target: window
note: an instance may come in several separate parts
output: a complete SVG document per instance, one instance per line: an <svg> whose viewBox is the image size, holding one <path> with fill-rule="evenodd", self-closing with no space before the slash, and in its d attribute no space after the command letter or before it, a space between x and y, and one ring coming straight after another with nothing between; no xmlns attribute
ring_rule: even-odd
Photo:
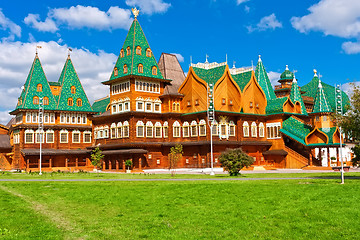
<svg viewBox="0 0 360 240"><path fill-rule="evenodd" d="M259 137L264 137L264 132L265 128L264 130L264 125L265 124L261 123L259 125Z"/></svg>
<svg viewBox="0 0 360 240"><path fill-rule="evenodd" d="M39 103L39 97L35 96L33 98L33 103L34 105L38 105Z"/></svg>
<svg viewBox="0 0 360 240"><path fill-rule="evenodd" d="M126 64L124 64L123 69L123 73L126 74L127 74L128 70L128 68Z"/></svg>
<svg viewBox="0 0 360 240"><path fill-rule="evenodd" d="M142 121L138 121L136 125L137 126L136 129L136 136L139 137L144 137L144 123Z"/></svg>
<svg viewBox="0 0 360 240"><path fill-rule="evenodd" d="M277 122L278 123L272 123L266 124L267 132L267 138L270 139L274 139L281 138L280 133L281 123Z"/></svg>
<svg viewBox="0 0 360 240"><path fill-rule="evenodd" d="M226 103L226 99L224 98L222 98L222 105L225 105Z"/></svg>
<svg viewBox="0 0 360 240"><path fill-rule="evenodd" d="M29 123L31 122L31 113L27 112L26 115L26 122Z"/></svg>
<svg viewBox="0 0 360 240"><path fill-rule="evenodd" d="M141 48L142 47L138 46L136 48L136 53L137 55L141 55Z"/></svg>
<svg viewBox="0 0 360 240"><path fill-rule="evenodd" d="M71 86L71 93L74 94L76 93L76 87L75 86Z"/></svg>
<svg viewBox="0 0 360 240"><path fill-rule="evenodd" d="M139 73L143 73L143 66L144 65L140 64L138 66L138 71Z"/></svg>
<svg viewBox="0 0 360 240"><path fill-rule="evenodd" d="M161 104L159 103L155 103L154 106L154 112L161 112Z"/></svg>
<svg viewBox="0 0 360 240"><path fill-rule="evenodd" d="M160 83L151 81L136 80L135 83L135 90L138 91L145 92L160 93ZM139 73L140 72L139 67L141 64L139 64L138 69Z"/></svg>
<svg viewBox="0 0 360 240"><path fill-rule="evenodd" d="M129 92L130 90L130 83L129 81L125 81L120 83L114 84L111 86L111 93L114 94L112 95L117 94L125 92Z"/></svg>
<svg viewBox="0 0 360 240"><path fill-rule="evenodd" d="M165 138L169 137L168 136L168 123L166 120L163 125L164 134L163 132L164 139Z"/></svg>
<svg viewBox="0 0 360 240"><path fill-rule="evenodd" d="M186 120L183 124L183 137L189 137L189 124Z"/></svg>
<svg viewBox="0 0 360 240"><path fill-rule="evenodd" d="M204 119L202 119L201 121L200 119L199 126L199 136L206 136L206 123Z"/></svg>
<svg viewBox="0 0 360 240"><path fill-rule="evenodd" d="M49 143L54 143L54 131L52 130L47 130L46 133L46 142Z"/></svg>
<svg viewBox="0 0 360 240"><path fill-rule="evenodd" d="M253 102L248 103L250 104L250 108L253 108Z"/></svg>
<svg viewBox="0 0 360 240"><path fill-rule="evenodd" d="M197 123L195 120L191 122L191 137L197 136L198 135L197 130Z"/></svg>
<svg viewBox="0 0 360 240"><path fill-rule="evenodd" d="M114 76L117 77L118 75L118 70L116 66L114 69Z"/></svg>
<svg viewBox="0 0 360 240"><path fill-rule="evenodd" d="M49 105L49 98L48 97L44 97L43 100L43 105Z"/></svg>
<svg viewBox="0 0 360 240"><path fill-rule="evenodd" d="M82 105L82 99L78 98L80 99L77 99L77 106L81 107Z"/></svg>
<svg viewBox="0 0 360 240"><path fill-rule="evenodd" d="M36 130L35 135L35 142L38 143L44 143L44 133L42 130L40 133L40 130Z"/></svg>
<svg viewBox="0 0 360 240"><path fill-rule="evenodd" d="M146 102L146 106L145 110L148 112L151 112L152 110L152 103L150 102Z"/></svg>
<svg viewBox="0 0 360 240"><path fill-rule="evenodd" d="M122 48L120 52L120 57L123 58L124 56L124 50Z"/></svg>
<svg viewBox="0 0 360 240"><path fill-rule="evenodd" d="M36 115L39 115L35 112L33 112L32 115L32 123L37 123L38 121L38 116Z"/></svg>
<svg viewBox="0 0 360 240"><path fill-rule="evenodd" d="M72 132L72 142L75 143L80 143L80 131L76 130Z"/></svg>
<svg viewBox="0 0 360 240"><path fill-rule="evenodd" d="M120 122L118 122L116 130L117 132L117 138L122 138L122 123Z"/></svg>
<svg viewBox="0 0 360 240"><path fill-rule="evenodd" d="M60 143L68 143L68 131L66 130L61 130L60 133Z"/></svg>
<svg viewBox="0 0 360 240"><path fill-rule="evenodd" d="M137 101L136 104L136 110L139 111L144 111L144 102L142 101Z"/></svg>
<svg viewBox="0 0 360 240"><path fill-rule="evenodd" d="M83 142L86 143L91 143L91 132L89 131L85 131L83 134Z"/></svg>
<svg viewBox="0 0 360 240"><path fill-rule="evenodd" d="M213 121L212 131L212 135L216 135L214 136L218 135L218 124L216 120Z"/></svg>
<svg viewBox="0 0 360 240"><path fill-rule="evenodd" d="M235 136L235 123L232 121L230 121L229 126L229 136Z"/></svg>
<svg viewBox="0 0 360 240"><path fill-rule="evenodd" d="M32 130L27 129L26 131L25 129L25 143L33 143L34 141L34 131Z"/></svg>
<svg viewBox="0 0 360 240"><path fill-rule="evenodd" d="M151 50L148 48L146 51L146 55L147 57L151 57Z"/></svg>
<svg viewBox="0 0 360 240"><path fill-rule="evenodd" d="M55 123L55 113L50 113L50 123Z"/></svg>
<svg viewBox="0 0 360 240"><path fill-rule="evenodd" d="M73 106L73 99L72 98L68 98L68 106Z"/></svg>
<svg viewBox="0 0 360 240"><path fill-rule="evenodd" d="M129 137L129 125L128 121L125 121L123 125L123 136L124 138Z"/></svg>
<svg viewBox="0 0 360 240"><path fill-rule="evenodd" d="M116 129L116 125L117 124L113 123L111 125L110 131L110 135L111 139L117 138L116 137L117 132Z"/></svg>
<svg viewBox="0 0 360 240"><path fill-rule="evenodd" d="M249 137L249 126L248 122L245 121L243 124L243 136L245 137Z"/></svg>
<svg viewBox="0 0 360 240"><path fill-rule="evenodd" d="M117 113L117 105L113 104L115 105L112 105L112 114Z"/></svg>
<svg viewBox="0 0 360 240"><path fill-rule="evenodd" d="M199 99L196 99L195 102L195 106L198 106L199 104Z"/></svg>
<svg viewBox="0 0 360 240"><path fill-rule="evenodd" d="M65 115L66 114L62 113L60 115L60 123L65 123Z"/></svg>
<svg viewBox="0 0 360 240"><path fill-rule="evenodd" d="M127 47L126 50L126 54L128 55L132 54L131 53L130 47Z"/></svg>
<svg viewBox="0 0 360 240"><path fill-rule="evenodd" d="M125 102L124 105L124 111L129 111L130 109L130 102Z"/></svg>
<svg viewBox="0 0 360 240"><path fill-rule="evenodd" d="M220 132L221 138L227 138L228 136L227 131L227 127L226 123L221 123L220 126Z"/></svg>
<svg viewBox="0 0 360 240"><path fill-rule="evenodd" d="M229 105L232 106L233 106L233 100L229 100Z"/></svg>
<svg viewBox="0 0 360 240"><path fill-rule="evenodd" d="M323 122L326 122L327 120L327 116L323 116Z"/></svg>
<svg viewBox="0 0 360 240"><path fill-rule="evenodd" d="M49 113L44 113L44 123L49 123Z"/></svg>
<svg viewBox="0 0 360 240"><path fill-rule="evenodd" d="M162 136L162 127L160 122L156 122L155 125L155 132L154 130L155 134L155 138L161 138Z"/></svg>
<svg viewBox="0 0 360 240"><path fill-rule="evenodd" d="M36 90L37 88L37 92L42 92L42 84L38 84Z"/></svg>
<svg viewBox="0 0 360 240"><path fill-rule="evenodd" d="M173 137L180 137L180 123L177 121L175 121L173 125Z"/></svg>
<svg viewBox="0 0 360 240"><path fill-rule="evenodd" d="M104 138L108 138L109 136L109 128L110 127L106 126L104 128Z"/></svg>
<svg viewBox="0 0 360 240"><path fill-rule="evenodd" d="M152 68L152 73L153 75L157 75L157 69L154 65Z"/></svg>
<svg viewBox="0 0 360 240"><path fill-rule="evenodd" d="M146 124L146 137L148 138L152 138L153 136L153 126L152 122L148 121Z"/></svg>
<svg viewBox="0 0 360 240"><path fill-rule="evenodd" d="M176 104L177 103L173 102L172 110L175 111L176 111Z"/></svg>
<svg viewBox="0 0 360 240"><path fill-rule="evenodd" d="M257 137L257 126L255 122L252 122L251 127L251 136L253 137Z"/></svg>

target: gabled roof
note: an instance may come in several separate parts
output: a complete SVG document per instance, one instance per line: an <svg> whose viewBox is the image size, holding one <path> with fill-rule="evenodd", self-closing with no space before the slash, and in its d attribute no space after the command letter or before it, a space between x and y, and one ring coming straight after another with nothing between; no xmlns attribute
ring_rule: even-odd
<svg viewBox="0 0 360 240"><path fill-rule="evenodd" d="M58 82L61 86L61 91L58 98L57 110L74 111L81 111L92 112L93 110L88 99L80 81L74 67L72 62L70 56L69 56L66 61L60 76ZM68 101L69 97L73 99L73 106L68 106ZM77 102L78 98L82 100L82 105L77 107ZM75 93L71 93L71 87L75 87Z"/></svg>
<svg viewBox="0 0 360 240"><path fill-rule="evenodd" d="M113 70L109 80L113 80L122 77L130 75L135 75L149 77L154 78L163 79L162 73L158 70L156 75L152 75L152 67L155 66L159 69L158 65L154 57L152 51L150 57L146 57L146 50L150 48L144 33L136 17L129 30L126 38L122 48L124 52L124 56L122 58L120 54L115 65L118 71L118 75L116 77ZM139 63L143 65L143 73L138 73L138 67ZM136 54L136 49L138 46L141 47L141 55ZM124 73L123 69L126 63L128 69L127 73ZM130 50L130 54L128 56L126 50L129 46Z"/></svg>
<svg viewBox="0 0 360 240"><path fill-rule="evenodd" d="M300 102L301 109L301 113L305 115L308 115L307 112L305 105L303 101L302 95L301 95L298 84L294 74L293 76L294 76L290 92L290 98L293 103L297 102L296 101Z"/></svg>
<svg viewBox="0 0 360 240"><path fill-rule="evenodd" d="M259 58L255 71L255 76L257 79L259 84L263 90L267 99L268 100L275 99L276 97L274 90L275 89L273 89L266 71L261 59L261 57L259 54Z"/></svg>
<svg viewBox="0 0 360 240"><path fill-rule="evenodd" d="M222 66L216 67L208 69L199 68L197 67L193 67L193 69L196 75L209 84L211 83L211 84L215 85L215 84L223 75L225 71L226 67L226 65L224 65Z"/></svg>
<svg viewBox="0 0 360 240"><path fill-rule="evenodd" d="M105 112L107 107L110 103L110 97L106 97L104 98L93 101L95 102L93 103L92 107L94 111L99 113L100 114L104 113Z"/></svg>
<svg viewBox="0 0 360 240"><path fill-rule="evenodd" d="M283 110L284 108L284 104L288 98L289 97L280 97L282 98L278 98L272 99L267 101L266 112L266 114L270 114L281 113L285 112Z"/></svg>
<svg viewBox="0 0 360 240"><path fill-rule="evenodd" d="M307 84L302 87L301 88L301 92L302 91L306 92L302 95L311 97L315 99L316 98L318 86L320 81L315 70L315 73L313 79ZM322 84L323 90L329 103L332 110L333 111L337 110L336 109L335 96L335 87L322 82ZM343 112L346 112L347 106L349 106L350 101L349 98L346 93L342 91L342 98Z"/></svg>
<svg viewBox="0 0 360 240"><path fill-rule="evenodd" d="M312 113L327 113L332 112L332 110L328 102L323 89L322 84L320 79L319 81L318 88Z"/></svg>
<svg viewBox="0 0 360 240"><path fill-rule="evenodd" d="M170 84L166 85L165 89L164 90L164 95L181 95L178 91L179 88L185 79L185 75L178 60L176 56L172 54L162 53L158 63L159 69L164 77L164 78L172 80Z"/></svg>
<svg viewBox="0 0 360 240"><path fill-rule="evenodd" d="M56 101L51 91L50 87L39 59L38 54L36 55L25 83L24 88L19 98L18 104L15 109L34 109L38 110L39 106L38 104L33 104L33 100L35 96L41 98L47 97L49 100L49 104L44 106L44 110L56 110ZM42 85L42 91L37 91L37 87L38 83Z"/></svg>

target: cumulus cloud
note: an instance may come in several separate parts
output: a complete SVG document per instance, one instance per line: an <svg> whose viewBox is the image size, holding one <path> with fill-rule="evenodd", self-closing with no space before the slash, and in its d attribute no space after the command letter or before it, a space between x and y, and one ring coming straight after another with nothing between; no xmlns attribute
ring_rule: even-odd
<svg viewBox="0 0 360 240"><path fill-rule="evenodd" d="M248 32L260 31L264 31L269 29L273 30L277 28L282 28L282 24L281 22L277 20L276 16L273 12L271 15L263 17L260 21L260 22L255 25L257 26L247 26Z"/></svg>
<svg viewBox="0 0 360 240"><path fill-rule="evenodd" d="M177 53L170 53L176 56L179 62L184 62L184 58L181 54Z"/></svg>
<svg viewBox="0 0 360 240"><path fill-rule="evenodd" d="M270 71L269 73L268 71L268 76L272 86L275 87L273 86L278 85L278 82L277 82L280 78L281 73L277 72Z"/></svg>
<svg viewBox="0 0 360 240"><path fill-rule="evenodd" d="M47 32L56 32L58 29L55 23L52 19L48 18L44 21L43 22L39 21L40 17L38 14L28 14L28 16L24 18L24 23L40 31Z"/></svg>
<svg viewBox="0 0 360 240"><path fill-rule="evenodd" d="M25 43L19 42L0 42L0 74L0 122L6 125L6 120L11 119L6 113L14 109L21 92L21 88L24 84L34 58L35 54L36 45L40 45L43 47L39 51L39 56L48 81L58 81L59 77L67 56L68 45L61 45L53 41L48 42ZM102 51L94 53L86 49L71 48L73 49L71 56L74 65L87 95L91 103L96 99L106 96L109 92L108 87L101 84L102 81L108 80L117 57L116 55Z"/></svg>
<svg viewBox="0 0 360 240"><path fill-rule="evenodd" d="M146 14L151 15L155 13L162 13L166 12L171 5L170 3L166 3L161 0L126 0L125 4L126 3L129 6L136 7L136 6L140 8L141 12L145 13Z"/></svg>
<svg viewBox="0 0 360 240"><path fill-rule="evenodd" d="M360 42L355 42L347 41L349 42L344 42L342 45L342 49L344 50L346 54L355 54L360 53Z"/></svg>
<svg viewBox="0 0 360 240"><path fill-rule="evenodd" d="M246 2L251 1L249 0L237 0L237 5L239 5Z"/></svg>
<svg viewBox="0 0 360 240"><path fill-rule="evenodd" d="M0 9L0 29L5 30L9 30L9 35L8 37L3 39L4 40L8 40L12 41L15 39L15 35L17 37L21 37L21 27L13 22L4 15L1 8Z"/></svg>
<svg viewBox="0 0 360 240"><path fill-rule="evenodd" d="M350 97L352 96L354 87L353 86L352 84L354 84L359 87L360 87L360 81L356 81L354 82L350 82L346 83L341 86L342 90Z"/></svg>

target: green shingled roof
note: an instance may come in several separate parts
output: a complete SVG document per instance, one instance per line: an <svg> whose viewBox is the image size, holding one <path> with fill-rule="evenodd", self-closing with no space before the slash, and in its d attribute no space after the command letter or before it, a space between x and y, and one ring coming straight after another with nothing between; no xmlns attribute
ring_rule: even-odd
<svg viewBox="0 0 360 240"><path fill-rule="evenodd" d="M294 78L294 74L290 71L289 70L287 65L286 68L284 72L280 75L280 80L292 80Z"/></svg>
<svg viewBox="0 0 360 240"><path fill-rule="evenodd" d="M283 105L286 101L289 98L287 97L283 97L281 98L277 98L270 100L267 101L266 112L266 114L270 114L283 113Z"/></svg>
<svg viewBox="0 0 360 240"><path fill-rule="evenodd" d="M240 73L238 74L232 75L232 77L234 80L238 85L241 90L242 91L243 91L245 87L249 82L251 80L252 72L253 71L249 71L247 72Z"/></svg>
<svg viewBox="0 0 360 240"><path fill-rule="evenodd" d="M332 110L328 102L323 89L321 81L319 81L319 83L316 96L315 101L313 108L313 113L332 112Z"/></svg>
<svg viewBox="0 0 360 240"><path fill-rule="evenodd" d="M265 94L267 100L275 99L276 97L274 90L275 89L273 89L266 71L264 66L260 58L259 59L259 60L255 70L255 75L257 79L259 84L263 90Z"/></svg>
<svg viewBox="0 0 360 240"><path fill-rule="evenodd" d="M329 139L329 143L327 144L333 144L333 136L337 128L338 127L333 127L331 128L319 128L320 131L327 135Z"/></svg>
<svg viewBox="0 0 360 240"><path fill-rule="evenodd" d="M114 69L109 80L113 80L124 76L131 75L136 75L163 79L162 73L160 71L157 62L152 53L150 57L146 57L146 50L151 48L150 47L142 29L136 17L129 30L126 38L122 48L124 52L124 57L119 56L115 65L118 70L118 74L116 77L114 74ZM143 65L143 73L138 73L138 67L139 63ZM154 65L157 69L157 75L152 75L152 68ZM136 54L136 49L139 45L141 48L141 55ZM123 69L126 63L128 69L127 73L124 73ZM126 50L129 46L131 52L128 56Z"/></svg>
<svg viewBox="0 0 360 240"><path fill-rule="evenodd" d="M221 66L209 69L205 69L194 67L193 68L194 71L196 75L209 84L212 83L213 85L223 76L226 66L226 65L222 66Z"/></svg>
<svg viewBox="0 0 360 240"><path fill-rule="evenodd" d="M307 125L292 117L290 117L284 121L282 125L282 129L279 131L286 135L304 145L306 145L305 140L306 136L311 132L311 127Z"/></svg>
<svg viewBox="0 0 360 240"><path fill-rule="evenodd" d="M56 101L51 91L50 86L47 80L43 69L40 61L37 54L36 55L32 65L26 81L24 85L24 88L19 98L18 104L15 109L38 109L39 105L33 103L34 97L42 98L47 97L49 100L49 104L44 106L44 110L56 110ZM38 83L42 85L42 91L37 92L37 87Z"/></svg>
<svg viewBox="0 0 360 240"><path fill-rule="evenodd" d="M295 104L296 101L300 102L301 108L301 113L305 115L308 115L307 112L302 96L300 92L299 87L295 78L294 77L292 84L290 92L290 97L291 101Z"/></svg>
<svg viewBox="0 0 360 240"><path fill-rule="evenodd" d="M318 87L320 81L317 75L315 75L311 81L307 84L302 87L301 86L301 90L305 92L303 95L306 96L313 97L315 100L316 96ZM329 104L330 104L332 111L335 111L336 107L335 98L335 87L322 82L322 86L327 99ZM346 112L346 110L349 105L350 100L346 93L342 91L343 107L343 111Z"/></svg>
<svg viewBox="0 0 360 240"><path fill-rule="evenodd" d="M100 114L105 112L107 107L110 103L110 97L105 97L105 98L97 100L93 103L92 107L94 111L99 113Z"/></svg>
<svg viewBox="0 0 360 240"><path fill-rule="evenodd" d="M74 111L84 111L88 112L93 110L83 88L74 67L69 56L66 61L62 71L58 82L62 86L60 94L58 100L57 110ZM68 101L69 97L73 99L73 106L69 106ZM77 100L81 98L82 104L81 106L77 106ZM75 87L75 93L71 93L71 87Z"/></svg>

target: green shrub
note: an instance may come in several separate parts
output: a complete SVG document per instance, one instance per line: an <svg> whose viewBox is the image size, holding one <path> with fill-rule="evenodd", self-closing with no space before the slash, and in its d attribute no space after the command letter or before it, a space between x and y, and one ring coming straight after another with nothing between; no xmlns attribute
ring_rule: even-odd
<svg viewBox="0 0 360 240"><path fill-rule="evenodd" d="M244 152L243 152L241 148L237 148L235 149L226 149L226 151L222 153L221 154L219 158L221 165L225 170L229 172L230 176L236 176L240 174L239 171L244 167L249 167L254 161L254 159L248 155Z"/></svg>

